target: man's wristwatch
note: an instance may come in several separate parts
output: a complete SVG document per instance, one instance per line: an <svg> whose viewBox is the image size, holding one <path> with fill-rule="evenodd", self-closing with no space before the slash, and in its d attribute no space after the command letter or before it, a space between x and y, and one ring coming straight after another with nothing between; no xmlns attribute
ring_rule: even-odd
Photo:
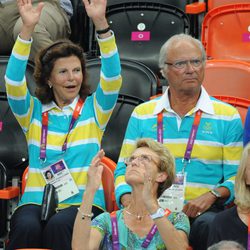
<svg viewBox="0 0 250 250"><path fill-rule="evenodd" d="M221 198L221 196L222 196L220 192L214 189L209 191L211 192L210 193L214 195L217 199Z"/></svg>
<svg viewBox="0 0 250 250"><path fill-rule="evenodd" d="M164 209L160 207L159 207L155 213L151 214L150 215L150 216L153 220L159 218L164 217L165 213Z"/></svg>

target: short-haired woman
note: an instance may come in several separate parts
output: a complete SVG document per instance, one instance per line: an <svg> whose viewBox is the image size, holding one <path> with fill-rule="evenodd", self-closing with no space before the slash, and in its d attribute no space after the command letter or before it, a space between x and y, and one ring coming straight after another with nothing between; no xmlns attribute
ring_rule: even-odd
<svg viewBox="0 0 250 250"><path fill-rule="evenodd" d="M131 201L128 207L111 214L105 213L98 216L93 220L91 226L91 209L95 193L100 185L103 166L99 163L105 154L101 150L93 160L88 172L88 181L81 205L77 216L75 222L73 234L72 249L77 250L108 249L143 249L141 248L154 249L183 250L188 249L188 236L190 228L188 217L183 212L177 213L172 213L168 210L165 211L159 207L157 200L165 189L171 186L175 176L175 169L174 158L167 149L161 144L151 139L141 139L137 141L136 147L130 158L126 162L127 166L125 176L126 182L132 186Z"/></svg>

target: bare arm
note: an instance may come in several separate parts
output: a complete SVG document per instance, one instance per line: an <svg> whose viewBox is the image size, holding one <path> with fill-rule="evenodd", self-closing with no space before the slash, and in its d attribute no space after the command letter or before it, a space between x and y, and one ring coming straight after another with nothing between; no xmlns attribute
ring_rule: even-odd
<svg viewBox="0 0 250 250"><path fill-rule="evenodd" d="M83 195L82 203L79 209L79 211L76 217L74 226L73 230L72 245L72 250L83 250L98 249L102 238L101 234L96 230L91 231L91 219L87 216L83 219L82 217L85 215L91 215L92 211L92 206L95 194L101 182L103 167L100 163L104 155L104 151L102 149L93 159L91 164L88 170L88 180L85 191Z"/></svg>

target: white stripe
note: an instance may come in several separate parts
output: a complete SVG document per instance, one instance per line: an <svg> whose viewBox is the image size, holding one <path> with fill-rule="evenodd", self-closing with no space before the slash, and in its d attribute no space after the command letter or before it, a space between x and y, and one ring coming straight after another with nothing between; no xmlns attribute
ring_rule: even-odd
<svg viewBox="0 0 250 250"><path fill-rule="evenodd" d="M78 168L74 168L70 170L73 174L74 173L87 172L89 167L90 166L83 166L85 167Z"/></svg>
<svg viewBox="0 0 250 250"><path fill-rule="evenodd" d="M229 165L233 165L238 166L240 162L240 160L225 160L224 159L223 164Z"/></svg>
<svg viewBox="0 0 250 250"><path fill-rule="evenodd" d="M15 81L11 79L9 79L5 74L5 81L6 81L8 85L15 86L20 86L25 84L25 75L22 81Z"/></svg>
<svg viewBox="0 0 250 250"><path fill-rule="evenodd" d="M81 191L87 190L86 189L86 185L77 185L77 186L80 192ZM100 187L97 189L103 191L103 188L101 184Z"/></svg>
<svg viewBox="0 0 250 250"><path fill-rule="evenodd" d="M77 127L81 127L82 126L94 124L95 122L94 118L91 118L83 121L81 121L77 123ZM60 132L50 131L49 129L49 134L53 135L54 136L65 136L65 133L58 133ZM32 121L32 125L33 124L41 128L41 124L42 125L40 120L35 119ZM71 131L70 134L74 132L72 131Z"/></svg>
<svg viewBox="0 0 250 250"><path fill-rule="evenodd" d="M68 143L68 147L71 147L81 145L88 145L90 143L94 143L99 145L99 141L95 138L89 138L84 140L80 140L70 143ZM48 144L47 146L47 150L48 149L56 151L61 151L62 149L62 145L58 146L54 146L53 144L53 146ZM33 139L29 139L28 142L29 145L31 145L35 146L40 147L40 141L38 141Z"/></svg>
<svg viewBox="0 0 250 250"><path fill-rule="evenodd" d="M243 146L243 142L241 141L239 142L232 142L228 144L225 145L225 147L242 147Z"/></svg>
<svg viewBox="0 0 250 250"><path fill-rule="evenodd" d="M117 47L115 50L111 51L108 53L103 53L102 51L101 56L101 57L105 58L109 58L116 54L117 52Z"/></svg>
<svg viewBox="0 0 250 250"><path fill-rule="evenodd" d="M27 187L26 185L25 189L25 193L28 192L43 192L44 191L44 187Z"/></svg>
<svg viewBox="0 0 250 250"><path fill-rule="evenodd" d="M187 182L186 185L188 187L203 188L212 189L216 187L217 186L213 185L201 183Z"/></svg>
<svg viewBox="0 0 250 250"><path fill-rule="evenodd" d="M103 72L101 70L101 79L102 77L104 81L107 82L111 82L117 80L121 78L121 75L120 74L116 76L110 77L105 76Z"/></svg>
<svg viewBox="0 0 250 250"><path fill-rule="evenodd" d="M107 114L113 111L115 105L115 103L111 109L105 110L102 109L102 106L100 106L97 99L95 99L96 101L96 105L98 110L100 110L102 114Z"/></svg>
<svg viewBox="0 0 250 250"><path fill-rule="evenodd" d="M28 61L29 55L21 55L17 53L14 51L12 51L12 55L14 55L14 57L20 60L26 61L27 59Z"/></svg>
<svg viewBox="0 0 250 250"><path fill-rule="evenodd" d="M109 95L119 94L118 93L119 91L118 90L110 91L111 90L105 91L102 89L104 94L108 96Z"/></svg>
<svg viewBox="0 0 250 250"><path fill-rule="evenodd" d="M195 162L199 162L207 165L211 164L222 165L223 161L221 160L210 160L204 159L198 158L200 159L195 158L191 158L191 163L192 161Z"/></svg>

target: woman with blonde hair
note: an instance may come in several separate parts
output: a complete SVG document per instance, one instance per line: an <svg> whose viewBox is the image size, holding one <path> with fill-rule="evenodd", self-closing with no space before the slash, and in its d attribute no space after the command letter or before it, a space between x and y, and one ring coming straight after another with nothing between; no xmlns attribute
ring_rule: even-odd
<svg viewBox="0 0 250 250"><path fill-rule="evenodd" d="M92 214L91 209L95 193L100 185L103 166L100 163L104 153L102 150L94 158L88 172L88 182L83 196L83 200L76 218L73 233L72 249L77 250L108 249L141 249L143 248L152 249L184 250L188 248L188 236L190 228L188 217L183 212L177 213L172 213L159 207L157 200L164 190L171 186L175 176L175 168L174 159L168 150L161 144L151 139L141 139L137 141L136 147L130 158L126 162L127 165L125 177L126 182L132 187L131 200L129 206L116 212L111 214L105 213L96 217L91 223Z"/></svg>
<svg viewBox="0 0 250 250"><path fill-rule="evenodd" d="M237 242L241 244L246 248L250 242L248 244L248 225L250 213L250 143L248 143L244 149L235 182L235 202L236 206L234 206L220 213L215 217L210 230L209 238L208 242L208 246L223 240L232 240Z"/></svg>

